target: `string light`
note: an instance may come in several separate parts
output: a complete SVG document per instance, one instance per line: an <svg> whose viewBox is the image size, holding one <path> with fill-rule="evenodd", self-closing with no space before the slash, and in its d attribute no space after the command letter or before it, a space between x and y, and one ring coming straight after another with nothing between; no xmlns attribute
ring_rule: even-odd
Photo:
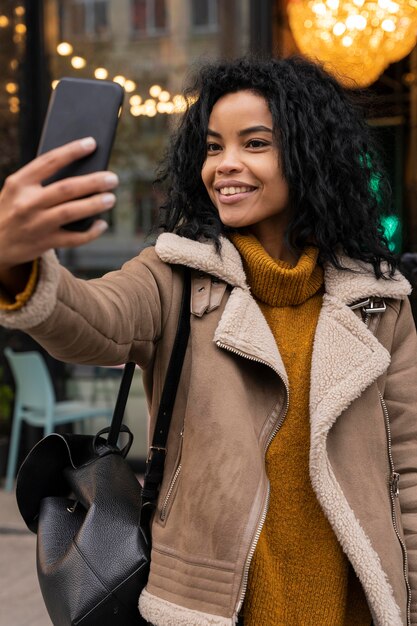
<svg viewBox="0 0 417 626"><path fill-rule="evenodd" d="M71 65L76 69L81 69L85 67L86 65L86 61L83 57L77 56L75 56L71 58Z"/></svg>
<svg viewBox="0 0 417 626"><path fill-rule="evenodd" d="M118 75L113 78L113 82L115 82L124 87L126 80L126 78L125 77L121 75Z"/></svg>
<svg viewBox="0 0 417 626"><path fill-rule="evenodd" d="M154 85L150 87L149 92L149 93L153 98L157 98L160 94L162 90L162 88L158 85Z"/></svg>
<svg viewBox="0 0 417 626"><path fill-rule="evenodd" d="M7 93L12 94L16 94L18 91L18 86L16 83L12 82L8 82L6 85L5 90L6 88Z"/></svg>
<svg viewBox="0 0 417 626"><path fill-rule="evenodd" d="M58 44L56 49L58 54L61 56L68 56L72 54L73 52L73 47L70 43L66 42L62 42Z"/></svg>
<svg viewBox="0 0 417 626"><path fill-rule="evenodd" d="M126 79L124 84L124 88L127 93L129 93L133 92L136 88L136 84L134 81L127 79Z"/></svg>
<svg viewBox="0 0 417 626"><path fill-rule="evenodd" d="M9 24L9 19L4 15L0 15L0 28L6 28Z"/></svg>
<svg viewBox="0 0 417 626"><path fill-rule="evenodd" d="M376 80L389 64L398 61L411 52L417 41L417 0L289 0L288 5L289 23L297 45L301 52L311 58L320 60L328 70L334 73L349 86L367 86Z"/></svg>
<svg viewBox="0 0 417 626"><path fill-rule="evenodd" d="M168 102L170 99L170 95L168 91L161 91L161 93L159 95L159 100L162 102Z"/></svg>
<svg viewBox="0 0 417 626"><path fill-rule="evenodd" d="M154 117L157 113L166 114L176 114L184 112L188 106L194 102L196 98L189 98L186 100L182 95L177 94L172 97L168 91L163 89L160 85L154 84L149 88L149 94L153 97L147 99L143 102L142 97L138 94L131 95L129 99L130 109L130 113L135 117L141 116ZM136 90L137 86L136 82L122 75L116 75L112 80L122 86L128 94ZM63 41L58 44L56 49L58 54L63 57L70 56L73 52L73 48L71 44ZM72 67L76 69L81 69L87 66L86 58L79 56L73 56L70 60ZM107 79L109 75L109 71L103 67L97 67L93 73L95 78L101 80ZM52 88L55 89L59 81L52 81ZM340 0L327 0L331 2L337 2Z"/></svg>
<svg viewBox="0 0 417 626"><path fill-rule="evenodd" d="M132 106L138 106L142 103L142 99L140 95L134 95L129 98L129 104Z"/></svg>
<svg viewBox="0 0 417 626"><path fill-rule="evenodd" d="M94 72L94 75L96 79L104 80L107 78L109 73L108 73L107 69L106 69L102 67L98 67L100 68L96 68Z"/></svg>

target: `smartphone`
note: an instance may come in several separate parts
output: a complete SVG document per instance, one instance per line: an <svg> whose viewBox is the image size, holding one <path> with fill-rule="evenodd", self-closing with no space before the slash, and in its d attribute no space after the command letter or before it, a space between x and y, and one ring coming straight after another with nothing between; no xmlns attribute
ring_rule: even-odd
<svg viewBox="0 0 417 626"><path fill-rule="evenodd" d="M51 96L42 132L38 151L38 155L69 142L89 136L93 136L97 143L97 148L93 153L66 166L42 183L46 185L67 177L77 176L107 169L115 134L123 103L124 89L118 83L92 79L62 78L58 83ZM65 224L63 228L74 231L86 231L98 217L97 215Z"/></svg>

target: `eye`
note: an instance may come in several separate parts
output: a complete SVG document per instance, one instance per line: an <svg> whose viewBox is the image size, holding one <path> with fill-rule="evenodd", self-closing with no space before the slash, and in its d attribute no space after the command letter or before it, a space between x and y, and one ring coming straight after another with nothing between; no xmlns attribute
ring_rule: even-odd
<svg viewBox="0 0 417 626"><path fill-rule="evenodd" d="M207 152L210 153L215 153L221 150L221 146L219 144L211 142L210 142L208 143L207 144Z"/></svg>
<svg viewBox="0 0 417 626"><path fill-rule="evenodd" d="M247 142L246 146L250 148L257 149L265 147L269 145L270 145L269 142L263 140L257 139L251 139L251 140Z"/></svg>

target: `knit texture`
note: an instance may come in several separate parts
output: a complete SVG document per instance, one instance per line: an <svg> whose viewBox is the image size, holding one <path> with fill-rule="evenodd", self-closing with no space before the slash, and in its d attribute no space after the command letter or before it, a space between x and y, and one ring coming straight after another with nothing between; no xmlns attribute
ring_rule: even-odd
<svg viewBox="0 0 417 626"><path fill-rule="evenodd" d="M323 270L317 263L317 250L312 247L305 250L295 267L270 257L254 236L237 234L232 236L232 241L240 252L251 289L271 329L280 351L287 371L290 389L288 412L282 425L269 447L266 456L266 469L271 487L269 510L251 564L244 608L245 626L357 626L370 626L372 620L362 589L317 501L309 480L309 455L310 433L308 404L311 361L315 330L322 303L323 285Z"/></svg>
<svg viewBox="0 0 417 626"><path fill-rule="evenodd" d="M0 287L0 310L7 311L15 311L22 308L30 298L35 290L39 272L39 258L33 261L30 275L24 290L13 297L12 297L4 290Z"/></svg>

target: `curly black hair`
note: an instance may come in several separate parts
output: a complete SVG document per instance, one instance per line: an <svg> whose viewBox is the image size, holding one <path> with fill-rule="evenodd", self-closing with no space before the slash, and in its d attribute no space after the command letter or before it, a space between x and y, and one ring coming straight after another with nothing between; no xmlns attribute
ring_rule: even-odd
<svg viewBox="0 0 417 626"><path fill-rule="evenodd" d="M201 170L206 157L206 135L210 113L217 100L226 94L247 89L264 97L271 112L284 175L289 187L289 194L293 217L288 227L286 237L293 249L300 251L307 245L315 244L320 250L320 260L343 270L337 256L341 251L348 256L371 264L377 278L387 274L381 268L382 261L388 264L388 275L392 277L397 262L384 237L380 221L381 214L389 210L391 190L362 109L342 86L319 65L300 57L263 59L245 57L237 60L210 62L199 68L183 92L189 103L158 172L156 183L165 191L166 199L160 209L159 230L173 232L191 239L209 238L220 248L220 235L230 232L222 223L202 181Z"/></svg>

